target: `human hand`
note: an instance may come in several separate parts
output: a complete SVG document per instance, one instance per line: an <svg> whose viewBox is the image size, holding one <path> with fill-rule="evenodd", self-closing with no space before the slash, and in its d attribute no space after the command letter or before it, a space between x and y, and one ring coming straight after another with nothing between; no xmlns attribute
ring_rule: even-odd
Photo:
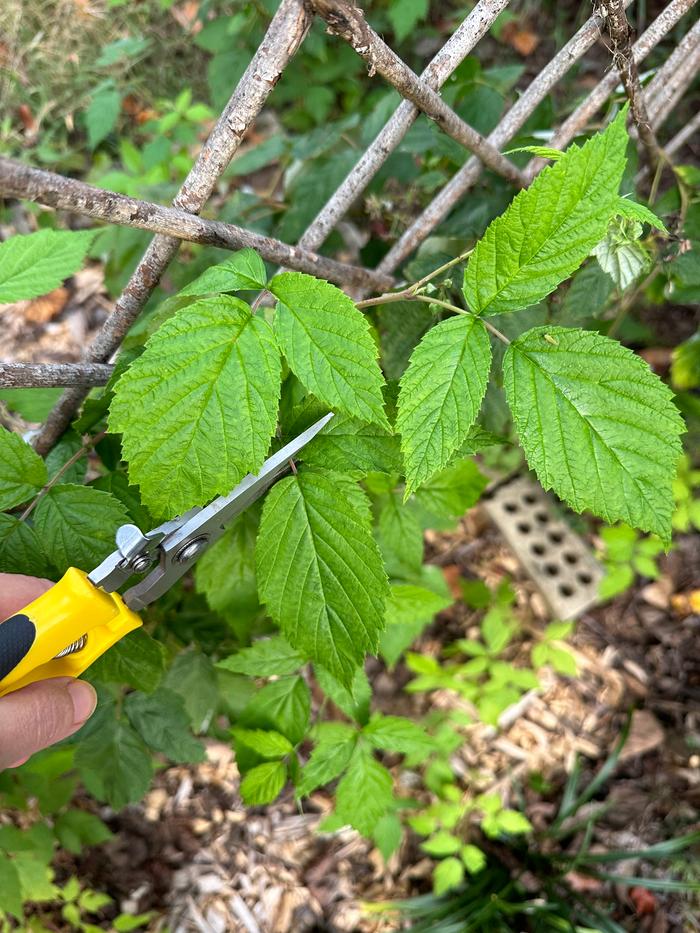
<svg viewBox="0 0 700 933"><path fill-rule="evenodd" d="M90 684L66 676L37 682L0 698L0 770L21 765L34 753L75 733L93 713L97 702L96 693ZM4 620L22 609L53 585L50 581L22 575L0 574L0 620Z"/></svg>

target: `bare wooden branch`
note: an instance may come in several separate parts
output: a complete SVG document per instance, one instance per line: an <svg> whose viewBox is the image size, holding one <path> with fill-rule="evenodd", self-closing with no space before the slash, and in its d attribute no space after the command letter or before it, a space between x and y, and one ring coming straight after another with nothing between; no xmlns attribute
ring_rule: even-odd
<svg viewBox="0 0 700 933"><path fill-rule="evenodd" d="M698 140L700 143L700 109L696 114L668 143L665 147L666 152L672 155L679 151L685 144L698 134Z"/></svg>
<svg viewBox="0 0 700 933"><path fill-rule="evenodd" d="M311 0L314 10L327 21L329 32L342 38L368 63L370 76L378 72L405 98L409 100L437 124L443 131L472 152L487 166L518 186L524 185L524 177L520 170L495 147L462 119L447 105L433 88L426 84L396 55L367 23L361 10L346 0Z"/></svg>
<svg viewBox="0 0 700 933"><path fill-rule="evenodd" d="M358 196L366 187L412 126L421 111L409 101L403 100L390 119L362 155L339 187L317 215L300 239L298 245L308 249L318 249ZM454 33L436 54L420 76L420 80L435 90L439 89L487 31L496 18L508 4L509 0L480 0Z"/></svg>
<svg viewBox="0 0 700 933"><path fill-rule="evenodd" d="M231 224L205 219L181 209L159 205L95 187L80 181L27 166L17 161L0 157L0 195L11 195L107 222L149 230L169 237L232 250L250 247L258 251L264 259L344 285L363 286L381 291L391 287L394 279L361 268L336 261Z"/></svg>
<svg viewBox="0 0 700 933"><path fill-rule="evenodd" d="M515 135L538 105L557 83L596 40L599 34L602 19L599 14L594 14L563 47L531 83L510 109L487 140L499 150ZM382 273L393 273L446 216L481 174L482 166L478 159L471 157L392 247L376 269ZM626 0L627 6L632 1Z"/></svg>
<svg viewBox="0 0 700 933"><path fill-rule="evenodd" d="M619 77L615 71L611 69L565 121L553 136L548 144L554 148L563 149L585 128L589 121L608 99L618 83ZM633 46L634 62L639 65L660 41L691 8L696 4L699 0L672 0L644 32ZM531 161L524 172L531 181L547 162L537 158Z"/></svg>
<svg viewBox="0 0 700 933"><path fill-rule="evenodd" d="M243 137L256 118L275 84L303 40L313 18L303 0L282 0L264 38L233 93L223 113L175 199L174 204L190 212L199 212L224 169L236 151ZM111 357L142 310L177 251L180 241L172 237L156 235L135 270L114 309L85 355L86 362L104 363ZM86 394L84 388L71 388L64 393L33 442L38 452L44 454L50 450L67 427Z"/></svg>
<svg viewBox="0 0 700 933"><path fill-rule="evenodd" d="M700 21L699 19L682 39L656 74L646 90L648 111L653 126L660 126L671 113L700 68Z"/></svg>
<svg viewBox="0 0 700 933"><path fill-rule="evenodd" d="M632 46L631 29L622 0L600 0L601 7L605 14L605 23L612 46L613 65L619 74L630 105L630 112L651 169L655 170L662 158L662 153L652 128L646 105Z"/></svg>
<svg viewBox="0 0 700 933"><path fill-rule="evenodd" d="M88 363L60 363L40 364L16 362L0 362L0 388L15 387L92 387L106 384L113 370L113 365Z"/></svg>

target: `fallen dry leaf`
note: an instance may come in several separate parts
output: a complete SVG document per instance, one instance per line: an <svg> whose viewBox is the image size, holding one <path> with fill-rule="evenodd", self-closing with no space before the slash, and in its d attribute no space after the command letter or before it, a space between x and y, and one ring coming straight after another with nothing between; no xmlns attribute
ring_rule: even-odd
<svg viewBox="0 0 700 933"><path fill-rule="evenodd" d="M620 755L620 762L649 753L664 743L665 737L664 730L654 715L650 711L641 709L633 712L630 732L626 743Z"/></svg>
<svg viewBox="0 0 700 933"><path fill-rule="evenodd" d="M68 289L61 286L43 296L38 297L29 301L24 310L24 317L28 322L36 324L42 324L52 320L58 316L64 308L67 302L69 294Z"/></svg>
<svg viewBox="0 0 700 933"><path fill-rule="evenodd" d="M460 585L461 575L460 568L455 564L450 564L442 567L443 575L451 594L455 599L460 598L462 590Z"/></svg>
<svg viewBox="0 0 700 933"><path fill-rule="evenodd" d="M638 916L645 916L654 914L657 908L657 902L655 897L652 892L645 888L640 886L636 886L630 889L629 896L634 906L635 911Z"/></svg>
<svg viewBox="0 0 700 933"><path fill-rule="evenodd" d="M509 45L522 56L526 57L532 54L540 43L540 36L535 32L526 26L521 25L516 20L512 20L505 24L501 32L501 37L504 42Z"/></svg>

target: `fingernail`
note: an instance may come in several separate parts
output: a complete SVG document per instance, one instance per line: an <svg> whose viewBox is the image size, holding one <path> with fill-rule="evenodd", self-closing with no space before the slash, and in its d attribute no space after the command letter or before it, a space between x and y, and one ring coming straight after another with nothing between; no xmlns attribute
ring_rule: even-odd
<svg viewBox="0 0 700 933"><path fill-rule="evenodd" d="M95 709L97 702L97 696L93 687L88 683L81 681L74 681L69 684L67 688L73 704L74 710L74 724L81 724L91 716Z"/></svg>
<svg viewBox="0 0 700 933"><path fill-rule="evenodd" d="M8 765L8 768L17 768L24 764L28 760L30 756L27 755L20 759Z"/></svg>

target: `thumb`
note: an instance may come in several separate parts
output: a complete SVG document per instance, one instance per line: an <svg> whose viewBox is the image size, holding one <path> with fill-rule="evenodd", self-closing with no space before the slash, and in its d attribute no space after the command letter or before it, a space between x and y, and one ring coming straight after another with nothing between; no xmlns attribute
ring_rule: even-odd
<svg viewBox="0 0 700 933"><path fill-rule="evenodd" d="M17 766L36 752L76 732L93 713L97 702L96 693L90 684L69 678L56 678L37 682L0 699L0 769Z"/></svg>

